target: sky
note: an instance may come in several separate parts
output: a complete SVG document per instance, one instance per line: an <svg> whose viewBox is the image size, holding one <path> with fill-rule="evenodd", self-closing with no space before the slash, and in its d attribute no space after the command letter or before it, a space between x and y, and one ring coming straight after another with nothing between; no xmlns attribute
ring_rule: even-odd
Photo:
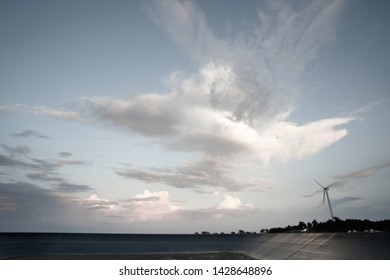
<svg viewBox="0 0 390 280"><path fill-rule="evenodd" d="M241 230L258 232L262 229L330 219L329 207L323 201L322 189L313 179L325 186L338 182L328 190L334 214L341 219L362 219L381 220L390 218L390 55L390 33L389 2L384 0L292 1L233 0L193 1L168 0L164 1L88 1L2 1L0 8L0 231L62 232L159 233L228 232Z"/></svg>

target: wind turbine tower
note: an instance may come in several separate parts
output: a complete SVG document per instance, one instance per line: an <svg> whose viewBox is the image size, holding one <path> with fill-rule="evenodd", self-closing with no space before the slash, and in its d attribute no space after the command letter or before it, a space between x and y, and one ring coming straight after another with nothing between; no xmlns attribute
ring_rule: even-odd
<svg viewBox="0 0 390 280"><path fill-rule="evenodd" d="M320 184L319 182L314 179L313 179L323 190L323 206L325 202L325 195L326 197L328 202L330 214L333 221L334 220L334 216L333 213L329 196L328 191L331 186L333 186L339 182L337 182L333 183L325 187Z"/></svg>

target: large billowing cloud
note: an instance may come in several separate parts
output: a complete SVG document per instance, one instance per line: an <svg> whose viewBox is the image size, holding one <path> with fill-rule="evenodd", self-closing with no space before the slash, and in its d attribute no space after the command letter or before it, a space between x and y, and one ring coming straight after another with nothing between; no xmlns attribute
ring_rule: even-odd
<svg viewBox="0 0 390 280"><path fill-rule="evenodd" d="M347 130L339 127L354 121L353 117L332 117L303 124L291 122L289 117L295 105L292 101L299 92L299 78L321 49L333 38L335 26L344 1L313 1L301 6L285 1L264 1L257 9L258 21L252 30L238 32L232 41L215 35L205 15L195 2L187 1L150 1L145 9L149 17L165 30L183 51L199 65L198 71L188 75L173 73L169 78L170 91L143 94L127 99L108 97L81 98L79 112L53 109L43 106L34 106L5 104L0 107L0 111L11 112L18 110L81 122L93 122L116 127L156 140L164 149L197 154L192 161L172 169L156 168L139 169L135 167L115 171L118 175L147 182L162 182L170 186L192 188L199 192L199 187L209 187L232 191L238 191L253 188L261 189L264 182L269 182L270 178L262 178L252 173L248 166L262 162L265 166L277 161L283 162L296 158L301 159L316 154L347 135ZM62 156L56 164L81 164ZM235 176L241 171L249 174L244 178Z"/></svg>
<svg viewBox="0 0 390 280"><path fill-rule="evenodd" d="M199 152L207 157L228 157L246 153L256 154L265 164L275 161L284 161L294 158L302 158L315 154L334 143L346 135L347 131L337 127L349 123L354 118L330 118L301 125L287 121L294 105L291 101L298 88L298 80L308 64L332 38L337 17L343 7L343 1L316 1L300 7L281 1L267 1L258 8L258 25L253 32L240 32L232 42L215 36L205 16L199 7L191 1L154 1L146 8L148 15L164 29L185 53L201 65L198 72L183 78L176 78L181 75L171 75L171 92L146 94L127 100L111 98L87 98L83 104L89 109L89 117L121 127L148 137L158 137L166 148L189 152Z"/></svg>

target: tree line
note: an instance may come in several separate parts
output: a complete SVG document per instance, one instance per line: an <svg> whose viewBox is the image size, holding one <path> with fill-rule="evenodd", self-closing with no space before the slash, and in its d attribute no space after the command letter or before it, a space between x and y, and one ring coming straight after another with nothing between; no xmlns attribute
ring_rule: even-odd
<svg viewBox="0 0 390 280"><path fill-rule="evenodd" d="M352 232L390 232L390 220L388 219L377 221L371 221L366 219L362 220L356 219L350 219L342 220L336 217L325 222L318 222L315 218L313 221L305 223L306 222L301 221L296 225L289 225L285 227L275 227L267 229L262 229L257 232L251 232L242 230L236 231L238 232L231 231L230 234L256 234L277 233L287 233L310 232ZM210 234L229 234L224 232L218 233L211 233L208 231L202 231L201 233L195 232L195 234L209 235Z"/></svg>

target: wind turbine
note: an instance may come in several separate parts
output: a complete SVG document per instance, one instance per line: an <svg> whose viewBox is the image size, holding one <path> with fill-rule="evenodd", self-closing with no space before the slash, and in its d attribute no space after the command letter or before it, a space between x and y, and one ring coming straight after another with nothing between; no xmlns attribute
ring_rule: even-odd
<svg viewBox="0 0 390 280"><path fill-rule="evenodd" d="M325 197L326 195L327 199L332 220L334 220L333 212L332 209L329 196L328 191L330 187L338 183L338 182L333 183L325 187L320 184L319 182L314 179L313 180L324 190L323 195L323 206L325 202Z"/></svg>

